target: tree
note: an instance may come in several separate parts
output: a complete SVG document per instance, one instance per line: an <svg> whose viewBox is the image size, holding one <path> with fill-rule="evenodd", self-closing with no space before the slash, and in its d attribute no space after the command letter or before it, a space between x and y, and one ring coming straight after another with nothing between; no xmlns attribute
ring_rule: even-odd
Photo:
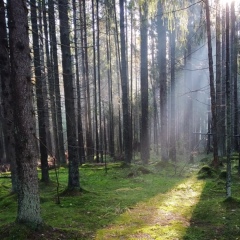
<svg viewBox="0 0 240 240"><path fill-rule="evenodd" d="M79 59L77 35L77 18L76 1L74 0L72 1L73 9L73 13L74 33L74 46L75 52L74 50L76 76L77 97L77 120L78 128L77 126L78 132L78 139L79 155L80 163L84 163L85 161L85 157L84 144L83 137L82 118L82 113L81 100L80 83L79 64Z"/></svg>
<svg viewBox="0 0 240 240"><path fill-rule="evenodd" d="M220 0L216 1L216 112L218 121L217 122L217 135L219 140L218 141L219 152L223 157L223 141L224 137L223 136L225 133L222 134L222 122L221 118L224 116L221 116L221 104L222 96L221 85L222 75L221 68L222 70L221 57L221 28L220 9L220 5L219 1Z"/></svg>
<svg viewBox="0 0 240 240"><path fill-rule="evenodd" d="M132 155L131 149L132 149L131 145L130 136L129 111L129 107L128 86L127 65L126 56L125 27L124 20L125 16L124 11L124 0L120 0L119 2L120 12L120 33L121 53L121 74L122 94L122 101L123 121L123 137L124 153L125 151L124 158L125 162L130 163L131 163Z"/></svg>
<svg viewBox="0 0 240 240"><path fill-rule="evenodd" d="M74 89L72 69L72 62L70 48L70 32L68 12L68 0L59 0L58 3L59 8L60 30L61 47L62 55L63 80L64 84L65 100L67 131L68 151L69 169L68 189L71 190L80 188L79 175L79 163L77 146L76 125L76 119L74 97L73 98Z"/></svg>
<svg viewBox="0 0 240 240"><path fill-rule="evenodd" d="M40 155L41 163L42 179L40 179L44 182L49 182L48 163L47 141L46 137L45 112L45 107L43 93L43 77L41 71L41 64L39 44L38 24L37 19L36 2L35 0L31 0L31 19L33 34L33 41L34 63L34 70L36 81L37 106L39 134Z"/></svg>
<svg viewBox="0 0 240 240"><path fill-rule="evenodd" d="M11 72L8 46L7 33L4 1L2 0L0 2L0 76L2 96L3 114L3 126L5 139L6 151L6 160L11 163L12 190L12 191L16 193L17 187L16 163L15 149L14 128L14 123L13 125L14 120L12 108L13 101L11 80L10 73Z"/></svg>
<svg viewBox="0 0 240 240"><path fill-rule="evenodd" d="M54 1L52 0L48 0L48 10L49 34L51 50L51 59L52 59L51 63L53 74L52 78L50 79L54 81L48 84L53 85L54 89L55 103L56 110L55 114L56 116L57 140L57 150L56 148L57 161L61 163L65 163L64 145L63 136L62 116L61 103L60 87L59 78L58 58L57 43L56 32L54 6ZM50 93L51 91L51 85L50 87Z"/></svg>
<svg viewBox="0 0 240 240"><path fill-rule="evenodd" d="M35 128L35 118L32 100L31 64L30 59L30 52L28 34L28 23L27 4L25 0L21 1L15 0L9 0L8 13L9 40L10 48L11 74L11 83L13 87L13 94L16 100L13 102L14 124L15 130L16 154L17 174L18 178L17 185L18 203L17 222L26 224L36 228L43 222L40 215L40 202L38 188L37 161L37 148Z"/></svg>
<svg viewBox="0 0 240 240"><path fill-rule="evenodd" d="M211 104L212 120L212 124L213 144L213 163L214 167L218 167L219 163L218 154L218 148L217 129L217 122L216 103L216 98L214 82L213 62L212 51L212 45L211 40L212 42L211 36L210 21L209 2L210 1L206 0L206 12L207 30L208 50L209 71L210 87Z"/></svg>
<svg viewBox="0 0 240 240"><path fill-rule="evenodd" d="M176 39L176 33L174 29L171 33L170 37L171 51L171 119L170 138L170 153L169 153L171 160L175 162L176 160L176 132L175 121L176 123L175 116L175 110L176 112L175 105L175 57Z"/></svg>
<svg viewBox="0 0 240 240"><path fill-rule="evenodd" d="M227 197L231 197L231 161L230 157L231 153L231 144L232 134L231 127L232 129L231 118L231 99L230 95L231 91L230 78L230 51L229 46L230 42L229 31L229 6L227 2L226 4L226 83L226 89L225 87L226 93L226 144L227 164L227 168L226 187L226 193Z"/></svg>
<svg viewBox="0 0 240 240"><path fill-rule="evenodd" d="M167 130L168 132L167 111L167 75L166 70L167 72L166 63L166 27L164 22L163 13L163 7L160 0L159 0L158 5L158 13L157 20L158 28L157 26L158 42L158 64L159 72L160 94L160 111L161 139L161 157L163 161L167 161L168 159L168 150L167 145L168 141L168 137Z"/></svg>
<svg viewBox="0 0 240 240"><path fill-rule="evenodd" d="M150 156L149 149L149 141L148 110L148 8L147 3L145 0L140 7L141 17L141 25L140 29L141 35L141 131L141 156L143 163L147 164Z"/></svg>
<svg viewBox="0 0 240 240"><path fill-rule="evenodd" d="M231 78L232 100L233 101L232 105L233 105L232 109L233 113L232 112L233 118L233 135L234 135L232 143L233 145L233 149L238 152L238 137L236 137L238 134L238 126L239 122L238 120L239 116L239 112L238 107L239 109L238 102L238 76L237 78L238 68L238 42L236 30L236 22L235 7L235 3L233 0L231 3L231 54L231 58L230 62L231 70Z"/></svg>

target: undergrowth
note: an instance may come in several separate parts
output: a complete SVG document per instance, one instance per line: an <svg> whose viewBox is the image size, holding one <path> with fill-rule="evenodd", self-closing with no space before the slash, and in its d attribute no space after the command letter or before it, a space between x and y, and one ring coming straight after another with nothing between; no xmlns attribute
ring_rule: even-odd
<svg viewBox="0 0 240 240"><path fill-rule="evenodd" d="M80 184L83 191L71 194L66 194L68 168L59 167L60 199L60 204L56 204L56 184L54 171L50 171L51 182L47 185L39 181L40 191L41 209L44 225L41 229L35 232L23 226L14 223L16 218L17 200L15 195L10 194L11 189L10 178L0 178L0 233L1 239L79 239L120 239L107 234L118 231L113 234L122 234L121 239L146 239L150 236L154 239L203 239L237 239L240 235L240 222L239 218L240 212L240 203L239 178L236 172L233 172L232 192L234 197L226 200L225 195L224 167L208 177L196 178L196 173L203 166L207 166L207 160L196 159L194 164L178 163L162 163L158 161L151 161L148 165L134 164L127 166L116 163L108 163L106 172L105 166L90 164L85 165L80 168ZM159 219L157 223L153 221L154 210ZM131 229L128 225L134 222L135 226ZM188 204L184 199L189 198ZM125 231L119 230L126 227Z"/></svg>

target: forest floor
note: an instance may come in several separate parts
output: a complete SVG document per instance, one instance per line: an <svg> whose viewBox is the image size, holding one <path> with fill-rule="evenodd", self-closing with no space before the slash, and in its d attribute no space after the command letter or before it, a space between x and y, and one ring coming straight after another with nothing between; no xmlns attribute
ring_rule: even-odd
<svg viewBox="0 0 240 240"><path fill-rule="evenodd" d="M58 170L60 186L60 204L56 204L56 182L54 170L50 171L51 182L47 184L40 182L41 207L44 224L41 229L34 231L24 226L14 223L17 209L16 196L10 193L11 186L9 178L0 178L0 239L32 239L36 240L43 239L49 240L53 239L90 239L104 240L111 239L130 239L187 240L223 240L240 239L240 179L237 173L237 159L232 160L232 192L233 198L225 198L225 171L224 167L216 171L206 165L211 161L210 157L197 156L194 164L189 164L181 160L176 165L171 163L163 163L154 158L148 166L143 166L137 161L129 167L119 163L107 163L107 169L103 166L95 164L86 164L80 167L80 180L83 191L79 192L66 192L67 180L67 168L62 167ZM0 174L0 177L6 177L8 173Z"/></svg>

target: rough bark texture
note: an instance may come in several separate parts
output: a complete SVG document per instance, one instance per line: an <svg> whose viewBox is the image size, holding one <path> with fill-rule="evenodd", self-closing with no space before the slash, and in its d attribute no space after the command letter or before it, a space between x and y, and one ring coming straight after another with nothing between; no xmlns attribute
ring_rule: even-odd
<svg viewBox="0 0 240 240"><path fill-rule="evenodd" d="M12 189L13 192L16 192L17 188L16 164L15 157L16 159L15 152L15 146L13 116L13 102L12 89L10 73L11 72L10 67L10 63L8 45L6 25L5 16L5 10L4 1L0 0L0 74L1 86L2 96L3 118L3 129L5 138L6 154L6 161L11 164Z"/></svg>
<svg viewBox="0 0 240 240"><path fill-rule="evenodd" d="M11 76L14 98L18 100L14 102L14 113L15 135L15 140L18 144L16 146L16 157L18 180L18 203L17 222L27 224L36 227L43 222L40 215L40 204L38 188L37 163L37 157L35 131L35 127L34 123L35 119L32 101L32 87L31 78L30 55L28 32L28 22L26 1L10 0L8 8L8 16L10 48L11 70Z"/></svg>
<svg viewBox="0 0 240 240"><path fill-rule="evenodd" d="M74 88L72 72L72 65L70 47L70 33L68 13L68 0L58 0L59 8L60 30L61 47L62 55L63 79L64 84L65 100L66 117L67 129L68 151L69 168L68 189L80 188L79 175L79 163L76 138L77 140L76 131L76 118L74 105Z"/></svg>

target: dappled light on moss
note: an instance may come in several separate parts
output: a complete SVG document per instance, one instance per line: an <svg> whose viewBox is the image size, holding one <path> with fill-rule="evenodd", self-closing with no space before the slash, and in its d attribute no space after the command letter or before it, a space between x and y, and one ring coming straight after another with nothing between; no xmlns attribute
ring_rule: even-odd
<svg viewBox="0 0 240 240"><path fill-rule="evenodd" d="M179 239L184 236L186 229L190 224L191 216L195 206L199 200L204 185L204 181L198 181L194 178L190 178L173 188L168 192L164 194L159 194L145 202L141 202L137 204L132 208L123 213L116 221L115 224L110 225L104 229L98 231L97 234L96 239L148 239ZM130 189L122 189L122 191L130 191Z"/></svg>

